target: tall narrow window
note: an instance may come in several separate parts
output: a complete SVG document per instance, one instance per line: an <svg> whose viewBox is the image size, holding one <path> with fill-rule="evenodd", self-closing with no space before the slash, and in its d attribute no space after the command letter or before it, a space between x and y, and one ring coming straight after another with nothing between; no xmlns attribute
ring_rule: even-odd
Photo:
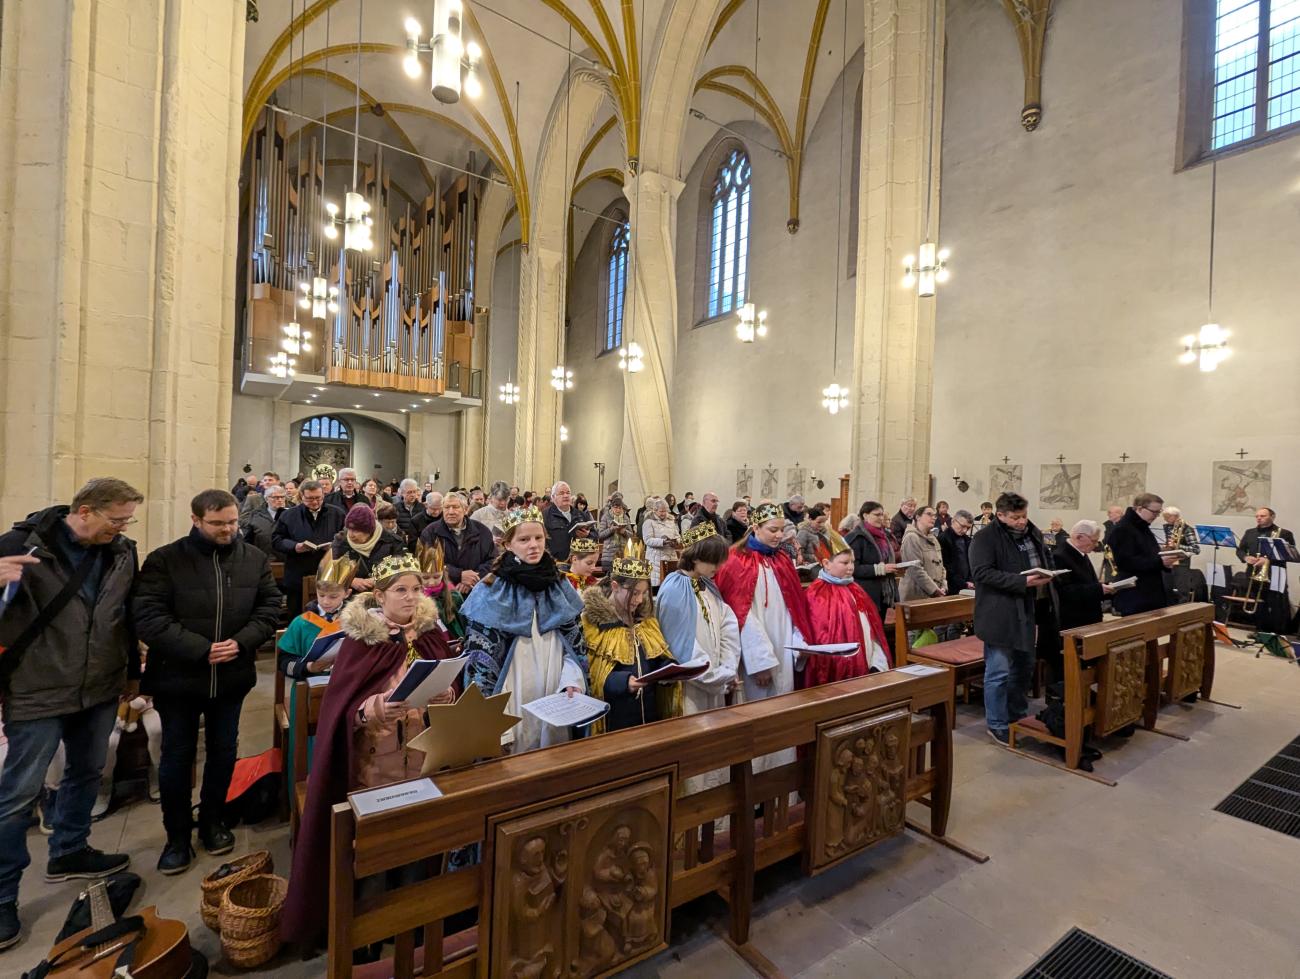
<svg viewBox="0 0 1300 979"><path fill-rule="evenodd" d="M1216 151L1300 122L1300 0L1214 0L1213 73L1210 149Z"/></svg>
<svg viewBox="0 0 1300 979"><path fill-rule="evenodd" d="M751 167L749 158L743 150L738 148L730 151L717 172L711 197L710 254L707 316L711 318L729 313L745 303L747 292L747 265L751 187Z"/></svg>
<svg viewBox="0 0 1300 979"><path fill-rule="evenodd" d="M623 321L629 245L629 222L622 221L611 237L607 270L607 303L603 351L607 352L618 349L623 343Z"/></svg>

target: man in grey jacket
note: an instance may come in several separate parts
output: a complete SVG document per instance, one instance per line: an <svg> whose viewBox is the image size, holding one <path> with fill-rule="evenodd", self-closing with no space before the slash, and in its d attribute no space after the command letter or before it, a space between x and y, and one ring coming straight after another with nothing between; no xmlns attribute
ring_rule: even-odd
<svg viewBox="0 0 1300 979"><path fill-rule="evenodd" d="M29 816L59 742L65 746L66 768L57 791L45 880L100 879L127 867L128 855L104 853L88 845L91 817L120 697L130 696L141 672L136 639L130 624L128 601L137 570L136 548L121 532L132 523L142 494L120 479L102 478L89 481L67 506L54 506L32 514L0 537L0 557L29 554L39 562L24 566L20 579L7 586L0 597L0 689L8 750L0 776L0 949L17 943L20 932L17 903L21 875L30 862L26 839Z"/></svg>

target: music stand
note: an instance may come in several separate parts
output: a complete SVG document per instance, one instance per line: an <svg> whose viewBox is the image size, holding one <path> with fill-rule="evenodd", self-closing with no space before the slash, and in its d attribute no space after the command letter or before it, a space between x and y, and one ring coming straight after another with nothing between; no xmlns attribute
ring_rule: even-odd
<svg viewBox="0 0 1300 979"><path fill-rule="evenodd" d="M1271 562L1281 564L1300 562L1300 553L1295 546L1288 541L1280 537L1261 537L1257 538L1261 556L1267 557Z"/></svg>
<svg viewBox="0 0 1300 979"><path fill-rule="evenodd" d="M1220 546L1227 546L1235 549L1238 543L1234 532L1230 527L1213 525L1194 525L1198 543L1211 546L1215 549L1212 558L1213 567L1222 567L1217 560L1217 551ZM1225 573L1223 587L1227 591L1229 583ZM1211 580L1210 589L1212 593L1213 584ZM1213 579L1213 571L1210 578Z"/></svg>

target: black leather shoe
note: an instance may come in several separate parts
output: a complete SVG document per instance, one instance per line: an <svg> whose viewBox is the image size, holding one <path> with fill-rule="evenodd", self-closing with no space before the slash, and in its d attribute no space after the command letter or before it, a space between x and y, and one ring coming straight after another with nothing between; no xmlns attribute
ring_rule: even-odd
<svg viewBox="0 0 1300 979"><path fill-rule="evenodd" d="M209 855L221 855L231 852L235 845L235 838L232 832L219 822L207 824L201 824L198 831L200 841Z"/></svg>
<svg viewBox="0 0 1300 979"><path fill-rule="evenodd" d="M17 902L0 903L0 950L9 948L19 942L21 926L17 911Z"/></svg>
<svg viewBox="0 0 1300 979"><path fill-rule="evenodd" d="M127 868L130 859L128 854L109 854L88 846L78 851L48 860L45 878L47 882L57 882L73 879L96 879L103 878Z"/></svg>
<svg viewBox="0 0 1300 979"><path fill-rule="evenodd" d="M157 868L160 873L170 876L180 874L189 869L195 856L195 851L188 838L181 840L169 840L158 860Z"/></svg>

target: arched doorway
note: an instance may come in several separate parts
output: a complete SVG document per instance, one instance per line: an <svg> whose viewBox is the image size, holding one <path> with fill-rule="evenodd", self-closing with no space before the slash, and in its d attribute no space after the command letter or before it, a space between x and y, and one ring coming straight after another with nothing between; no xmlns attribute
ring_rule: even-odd
<svg viewBox="0 0 1300 979"><path fill-rule="evenodd" d="M303 420L299 434L299 471L309 475L315 467L323 463L328 464L337 470L351 465L353 445L352 432L346 423L332 415L322 415Z"/></svg>

